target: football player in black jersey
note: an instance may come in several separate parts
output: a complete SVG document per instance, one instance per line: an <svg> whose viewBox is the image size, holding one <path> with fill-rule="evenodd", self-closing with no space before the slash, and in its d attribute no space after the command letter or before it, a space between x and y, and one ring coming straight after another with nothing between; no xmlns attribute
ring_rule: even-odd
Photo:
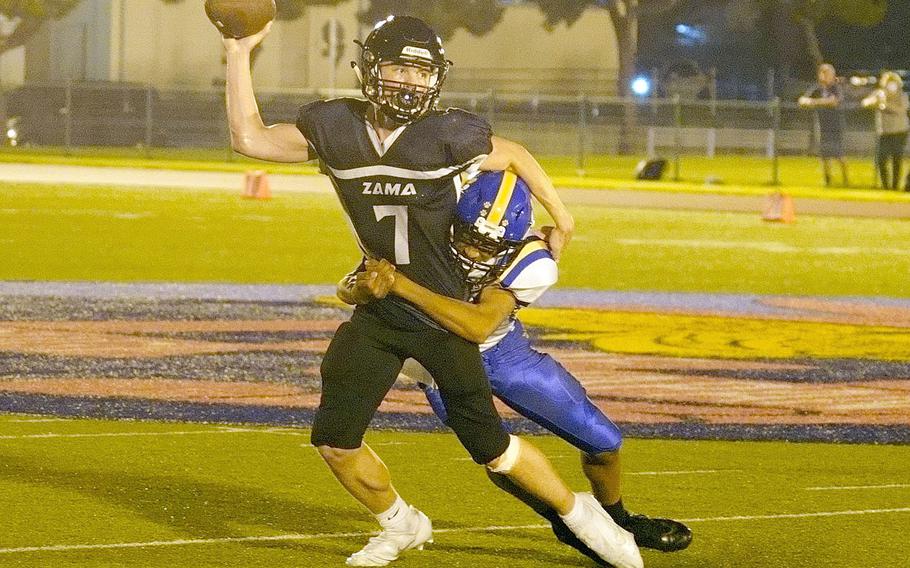
<svg viewBox="0 0 910 568"><path fill-rule="evenodd" d="M458 109L438 110L436 104L449 64L437 35L421 20L401 15L379 23L361 45L360 60L355 64L366 100L350 98L319 101L301 107L296 124L264 125L255 99L250 70L250 51L268 32L268 27L250 38L223 40L227 53L227 105L233 148L244 155L283 163L318 159L323 172L330 178L365 256L392 262L399 271L431 291L464 300L468 290L448 246L460 184L472 170L511 170L523 177L557 224L548 242L557 255L572 235L573 221L543 170L521 145L494 136L483 118ZM492 395L476 346L445 330L415 306L391 294L359 306L335 334L321 365L322 397L313 423L312 442L342 485L378 519L384 531L346 561L351 566L383 566L396 559L400 553L431 541L432 531L428 517L403 501L391 484L388 469L362 439L373 414L396 379L405 359L416 359L433 375L449 411L449 424L476 462L504 475L557 511L576 535L605 560L617 566L639 567L643 563L631 535L617 526L590 494L573 494L553 470L546 458L532 445L506 433L492 403Z"/></svg>
<svg viewBox="0 0 910 568"><path fill-rule="evenodd" d="M624 507L620 484L622 431L588 396L582 384L553 357L534 348L516 313L535 302L558 280L558 267L541 240L548 228L532 231L533 217L530 194L524 182L509 172L483 172L467 185L459 201L453 233L453 251L462 266L465 279L472 285L470 303L430 292L401 275L386 260L365 260L363 271L348 274L338 283L337 296L347 304L356 304L355 295L360 299L396 294L413 302L448 330L478 345L494 395L521 415L549 430L581 451L583 470L591 485L591 491L615 522L633 534L639 546L670 552L685 549L691 544L692 532L680 522L631 513ZM496 485L519 498L550 522L558 539L599 561L599 557L565 528L558 515L504 477L488 471L488 476ZM422 368L406 363L406 374L421 385L434 412L444 424L448 413L431 379Z"/></svg>

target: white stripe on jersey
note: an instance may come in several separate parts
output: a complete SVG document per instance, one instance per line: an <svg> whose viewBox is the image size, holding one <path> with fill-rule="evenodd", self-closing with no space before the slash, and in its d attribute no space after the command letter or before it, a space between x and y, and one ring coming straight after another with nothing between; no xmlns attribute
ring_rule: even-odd
<svg viewBox="0 0 910 568"><path fill-rule="evenodd" d="M473 163L484 160L487 155L480 155L464 164L429 171L411 170L392 166L380 165L375 165L343 170L326 165L334 178L347 180L379 176L383 176L415 180L432 180L445 178Z"/></svg>

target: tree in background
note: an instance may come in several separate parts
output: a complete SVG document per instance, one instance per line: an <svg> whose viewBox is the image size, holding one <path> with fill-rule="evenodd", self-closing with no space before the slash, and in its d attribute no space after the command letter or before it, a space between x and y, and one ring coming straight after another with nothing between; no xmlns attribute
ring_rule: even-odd
<svg viewBox="0 0 910 568"><path fill-rule="evenodd" d="M617 93L623 96L629 94L629 85L635 70L638 32L638 18L641 10L646 9L651 13L664 10L676 5L678 0L526 0L527 4L536 5L545 16L544 28L549 32L562 23L571 26L590 8L603 9L609 12L617 40L619 65L617 81ZM371 0L369 8L360 14L361 22L372 23L394 13L408 13L427 20L445 40L462 27L471 33L480 36L492 30L501 21L505 8L503 3L496 0L444 0L432 2L421 0Z"/></svg>
<svg viewBox="0 0 910 568"><path fill-rule="evenodd" d="M762 0L753 4L755 10L763 11L770 25L770 40L777 44L776 57L778 61L778 67L784 70L792 66L803 67L807 60L813 69L828 59L822 49L817 32L818 26L830 19L847 25L867 28L875 26L883 21L888 7L888 0ZM793 42L794 36L800 36L803 41ZM743 0L746 4L752 0Z"/></svg>
<svg viewBox="0 0 910 568"><path fill-rule="evenodd" d="M562 22L571 27L588 8L604 9L609 12L617 41L619 66L617 80L617 93L623 97L630 93L630 83L635 70L638 35L638 19L640 10L647 9L652 12L667 9L677 4L677 0L526 0L527 4L535 5L543 12L545 19L544 28L550 31ZM392 13L408 13L424 19L433 26L443 38L449 37L458 29L463 27L475 35L483 35L491 31L501 19L505 8L502 3L495 0L447 0L432 2L421 0L371 0L369 8L359 16L364 23L377 21ZM620 144L622 150L629 150L628 141L635 123L634 105L629 104L626 109Z"/></svg>
<svg viewBox="0 0 910 568"><path fill-rule="evenodd" d="M635 72L638 49L638 24L641 11L647 9L651 15L669 9L677 5L677 0L528 0L540 8L546 16L545 26L550 29L563 22L569 25L574 24L588 8L595 7L609 12L617 43L618 59L617 94L628 98L631 91L631 80ZM624 116L619 135L619 152L623 154L634 152L633 143L637 121L635 104L629 98L624 105Z"/></svg>
<svg viewBox="0 0 910 568"><path fill-rule="evenodd" d="M799 25L803 31L813 63L817 66L826 61L816 32L818 24L830 18L852 26L871 27L880 23L883 19L887 10L888 0L791 0L778 3L783 4L782 9L790 9L793 18Z"/></svg>
<svg viewBox="0 0 910 568"><path fill-rule="evenodd" d="M640 13L645 10L651 15L670 9L677 4L679 0L590 0L586 1L572 0L529 0L530 3L535 4L541 9L546 17L545 26L550 29L563 22L569 25L574 24L588 8L593 7L608 10L617 41L618 59L617 93L621 96L629 96L631 80L635 72L638 49L638 26Z"/></svg>
<svg viewBox="0 0 910 568"><path fill-rule="evenodd" d="M425 21L444 39L451 38L458 29L463 28L473 35L480 36L487 34L501 21L505 8L502 3L495 0L438 0L431 2L424 0L371 0L368 7L357 15L363 24L371 25L393 14L406 14L417 17Z"/></svg>

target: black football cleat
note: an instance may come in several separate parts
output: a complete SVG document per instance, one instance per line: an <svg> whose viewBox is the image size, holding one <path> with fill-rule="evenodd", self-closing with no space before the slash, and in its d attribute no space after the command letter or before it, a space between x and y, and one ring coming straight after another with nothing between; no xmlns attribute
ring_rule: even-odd
<svg viewBox="0 0 910 568"><path fill-rule="evenodd" d="M636 543L639 547L654 549L664 552L673 552L682 550L688 547L692 540L692 531L682 523L670 519L652 518L638 514L630 514L627 521L619 525L634 535Z"/></svg>

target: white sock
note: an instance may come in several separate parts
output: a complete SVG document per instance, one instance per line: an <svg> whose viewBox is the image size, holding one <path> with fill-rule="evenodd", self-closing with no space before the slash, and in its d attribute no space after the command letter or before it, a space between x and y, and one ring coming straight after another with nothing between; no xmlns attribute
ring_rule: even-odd
<svg viewBox="0 0 910 568"><path fill-rule="evenodd" d="M573 507L569 513L560 516L567 526L571 527L576 526L588 515L582 501L576 493Z"/></svg>
<svg viewBox="0 0 910 568"><path fill-rule="evenodd" d="M382 527L387 528L397 525L402 521L407 518L410 509L407 503L398 495L396 495L396 500L389 509L379 514L375 515Z"/></svg>

